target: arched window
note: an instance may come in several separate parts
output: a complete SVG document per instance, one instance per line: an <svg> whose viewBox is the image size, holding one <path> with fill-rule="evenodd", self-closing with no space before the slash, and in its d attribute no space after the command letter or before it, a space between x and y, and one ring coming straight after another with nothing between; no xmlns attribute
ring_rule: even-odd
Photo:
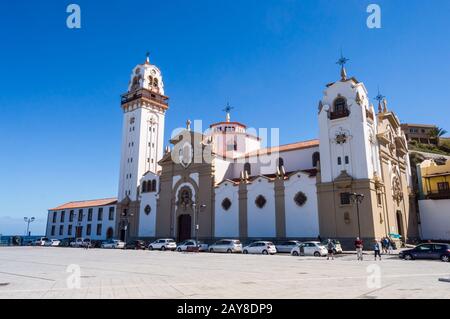
<svg viewBox="0 0 450 319"><path fill-rule="evenodd" d="M149 87L151 88L153 85L153 77L151 76L149 76Z"/></svg>
<svg viewBox="0 0 450 319"><path fill-rule="evenodd" d="M159 83L157 78L154 78L153 83L154 87L158 87L158 83Z"/></svg>
<svg viewBox="0 0 450 319"><path fill-rule="evenodd" d="M280 158L277 159L277 166L280 171L281 171L283 166L284 166L284 159L280 157Z"/></svg>
<svg viewBox="0 0 450 319"><path fill-rule="evenodd" d="M340 97L341 98L337 98L334 102L334 111L338 113L343 113L347 109L346 100L344 98Z"/></svg>
<svg viewBox="0 0 450 319"><path fill-rule="evenodd" d="M312 156L312 161L313 167L317 167L320 160L320 153L318 152L314 152Z"/></svg>
<svg viewBox="0 0 450 319"><path fill-rule="evenodd" d="M152 180L151 185L151 190L152 192L156 192L157 187L157 183L156 180Z"/></svg>
<svg viewBox="0 0 450 319"><path fill-rule="evenodd" d="M148 190L146 190L147 186L147 182L145 180L142 184L141 189L142 187L141 192L144 193Z"/></svg>
<svg viewBox="0 0 450 319"><path fill-rule="evenodd" d="M339 98L336 98L333 104L333 110L331 113L331 119L336 119L348 116L350 113L348 109L347 103L346 99L340 96L337 97Z"/></svg>
<svg viewBox="0 0 450 319"><path fill-rule="evenodd" d="M248 175L251 176L251 167L250 163L245 163L244 166L244 172L247 172Z"/></svg>

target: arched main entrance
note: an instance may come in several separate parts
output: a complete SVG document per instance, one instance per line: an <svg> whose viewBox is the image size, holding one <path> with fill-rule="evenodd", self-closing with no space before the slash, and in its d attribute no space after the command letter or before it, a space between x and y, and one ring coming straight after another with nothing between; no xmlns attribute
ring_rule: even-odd
<svg viewBox="0 0 450 319"><path fill-rule="evenodd" d="M179 216L178 221L178 241L182 241L191 238L191 216L187 214L184 214Z"/></svg>

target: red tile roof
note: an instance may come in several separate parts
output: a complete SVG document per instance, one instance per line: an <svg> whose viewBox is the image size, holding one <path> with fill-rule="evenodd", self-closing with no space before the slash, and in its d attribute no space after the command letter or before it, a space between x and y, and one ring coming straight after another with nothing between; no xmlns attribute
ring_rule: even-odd
<svg viewBox="0 0 450 319"><path fill-rule="evenodd" d="M66 203L55 208L49 209L50 210L62 210L66 209L83 208L95 207L102 206L113 205L117 203L117 198L108 198L104 199L91 200L79 201L75 201Z"/></svg>
<svg viewBox="0 0 450 319"><path fill-rule="evenodd" d="M248 157L252 156L270 154L270 153L283 152L302 149L305 149L319 146L319 140L315 139L316 140L303 141L284 145L268 148L266 148L247 153L239 157Z"/></svg>

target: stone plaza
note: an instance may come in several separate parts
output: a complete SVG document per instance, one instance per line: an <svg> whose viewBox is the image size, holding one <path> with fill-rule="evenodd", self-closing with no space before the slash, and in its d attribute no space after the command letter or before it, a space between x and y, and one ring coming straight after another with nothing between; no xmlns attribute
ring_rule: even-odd
<svg viewBox="0 0 450 319"><path fill-rule="evenodd" d="M450 283L439 281L440 278L450 278L449 264L438 261L402 261L397 255L383 256L383 260L374 262L371 254L367 253L364 261L358 262L353 254L340 255L333 260L313 257L296 257L280 254L272 256L234 254L186 253L149 251L31 247L0 247L0 298L66 299L133 298L205 299L256 298L351 298L362 299L389 298L450 298Z"/></svg>

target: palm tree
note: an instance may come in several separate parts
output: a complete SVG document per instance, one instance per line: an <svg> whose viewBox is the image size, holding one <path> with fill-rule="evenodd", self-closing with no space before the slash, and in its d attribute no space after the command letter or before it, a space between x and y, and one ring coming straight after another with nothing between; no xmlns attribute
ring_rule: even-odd
<svg viewBox="0 0 450 319"><path fill-rule="evenodd" d="M429 134L428 134L430 138L432 138L436 140L437 145L439 145L440 137L441 137L447 133L447 132L445 129L437 127L434 127L434 128L430 130Z"/></svg>

